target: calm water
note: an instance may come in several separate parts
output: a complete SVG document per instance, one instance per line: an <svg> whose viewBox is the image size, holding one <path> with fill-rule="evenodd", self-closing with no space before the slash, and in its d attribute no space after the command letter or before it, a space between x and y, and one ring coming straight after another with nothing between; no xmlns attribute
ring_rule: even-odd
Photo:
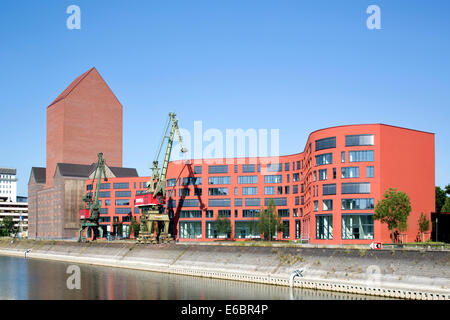
<svg viewBox="0 0 450 320"><path fill-rule="evenodd" d="M0 256L0 299L95 299L176 300L205 300L209 299L218 300L232 300L249 299L253 300L266 299L270 300L309 299L376 299L378 298L362 295L333 293L322 291L295 289L259 284L246 283L158 273L78 264L81 271L81 289L68 289L66 283L70 274L66 274L68 263Z"/></svg>

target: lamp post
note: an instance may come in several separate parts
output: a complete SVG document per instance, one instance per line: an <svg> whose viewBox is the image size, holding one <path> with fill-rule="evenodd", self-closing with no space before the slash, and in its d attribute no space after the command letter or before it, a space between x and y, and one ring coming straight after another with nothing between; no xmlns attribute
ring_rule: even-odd
<svg viewBox="0 0 450 320"><path fill-rule="evenodd" d="M436 216L436 244L438 241L438 219Z"/></svg>

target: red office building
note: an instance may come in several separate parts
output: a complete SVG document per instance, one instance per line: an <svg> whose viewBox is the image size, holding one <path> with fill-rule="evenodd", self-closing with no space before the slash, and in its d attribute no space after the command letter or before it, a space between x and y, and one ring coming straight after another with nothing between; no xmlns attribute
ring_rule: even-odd
<svg viewBox="0 0 450 320"><path fill-rule="evenodd" d="M406 231L399 235L397 240L414 242L419 234L418 219L423 211L429 218L434 208L435 169L434 164L434 134L381 124L341 126L318 130L310 134L302 153L272 158L248 158L195 160L170 162L167 173L166 194L171 222L170 232L180 241L208 241L227 238L235 239L255 239L261 236L255 228L260 210L268 205L269 199L273 199L283 227L276 235L276 239L295 240L318 244L349 244L370 243L374 241L391 242L391 232L384 223L373 219L374 208L386 190L392 187L404 192L409 196L412 208ZM110 230L114 230L114 224L129 225L130 219L135 215L139 221L140 211L134 208L134 198L137 191L144 190L149 177L110 178L102 191L102 225L111 225ZM215 220L218 216L229 218L231 223L231 233L227 235L218 233ZM87 189L93 183L87 180Z"/></svg>

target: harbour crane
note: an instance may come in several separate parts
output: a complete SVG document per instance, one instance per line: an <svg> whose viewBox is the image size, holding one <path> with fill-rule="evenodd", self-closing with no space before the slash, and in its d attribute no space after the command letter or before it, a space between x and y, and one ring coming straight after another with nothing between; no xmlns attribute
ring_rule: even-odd
<svg viewBox="0 0 450 320"><path fill-rule="evenodd" d="M184 153L188 151L183 145L175 113L169 113L169 118L167 122L162 140L153 162L151 181L147 183L148 189L137 193L135 199L135 207L139 207L141 211L140 230L137 239L137 243L166 243L174 240L168 232L170 220L166 206L166 201L165 197L166 191L166 176L175 134L179 141L181 152ZM167 139L167 144L161 170L158 161L166 139Z"/></svg>
<svg viewBox="0 0 450 320"><path fill-rule="evenodd" d="M99 225L100 204L99 199L99 195L102 178L103 176L104 182L108 180L106 176L105 167L105 161L103 157L103 153L99 153L96 168L94 173L92 187L94 184L97 177L97 183L94 197L92 191L89 191L83 199L83 202L85 202L85 208L80 209L80 225L78 241L80 242L84 242L88 240L95 240L98 234L101 239L103 236L103 229ZM83 233L86 229L86 234L84 237Z"/></svg>

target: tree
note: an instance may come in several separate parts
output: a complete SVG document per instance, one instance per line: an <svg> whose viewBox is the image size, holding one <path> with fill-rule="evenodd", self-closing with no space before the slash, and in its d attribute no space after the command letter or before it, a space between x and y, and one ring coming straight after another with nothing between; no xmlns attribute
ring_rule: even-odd
<svg viewBox="0 0 450 320"><path fill-rule="evenodd" d="M8 236L13 233L15 233L15 228L13 220L14 219L10 216L6 216L8 217L3 218L2 225L3 223L4 234Z"/></svg>
<svg viewBox="0 0 450 320"><path fill-rule="evenodd" d="M130 233L133 233L135 238L137 238L139 234L140 228L140 224L137 222L136 217L134 217L131 219L130 226Z"/></svg>
<svg viewBox="0 0 450 320"><path fill-rule="evenodd" d="M450 212L450 197L447 197L445 203L442 207L440 211L441 212Z"/></svg>
<svg viewBox="0 0 450 320"><path fill-rule="evenodd" d="M410 200L407 194L394 188L389 188L385 193L382 200L379 201L375 207L374 219L379 220L383 223L387 224L389 229L391 229L392 236L392 240L394 243L394 230L400 226L402 228L407 221L407 219L411 211L411 207Z"/></svg>
<svg viewBox="0 0 450 320"><path fill-rule="evenodd" d="M270 199L268 203L268 208L261 208L260 215L258 223L258 231L263 235L265 240L271 240L278 230L279 231L282 227L281 219L278 216L274 200Z"/></svg>
<svg viewBox="0 0 450 320"><path fill-rule="evenodd" d="M444 191L441 187L437 186L435 188L435 211L436 213L440 213L442 208L444 205L446 201L447 196L446 195L446 191ZM446 186L449 187L450 187L450 185Z"/></svg>
<svg viewBox="0 0 450 320"><path fill-rule="evenodd" d="M215 220L215 224L218 234L226 234L226 237L229 238L229 234L231 233L231 222L229 218L225 217L217 217Z"/></svg>
<svg viewBox="0 0 450 320"><path fill-rule="evenodd" d="M425 213L422 212L420 216L418 221L419 229L419 230L422 235L422 242L424 242L423 236L425 232L429 230L430 226L430 222L425 214Z"/></svg>
<svg viewBox="0 0 450 320"><path fill-rule="evenodd" d="M445 186L445 193L449 195L450 197L450 184L449 184Z"/></svg>

